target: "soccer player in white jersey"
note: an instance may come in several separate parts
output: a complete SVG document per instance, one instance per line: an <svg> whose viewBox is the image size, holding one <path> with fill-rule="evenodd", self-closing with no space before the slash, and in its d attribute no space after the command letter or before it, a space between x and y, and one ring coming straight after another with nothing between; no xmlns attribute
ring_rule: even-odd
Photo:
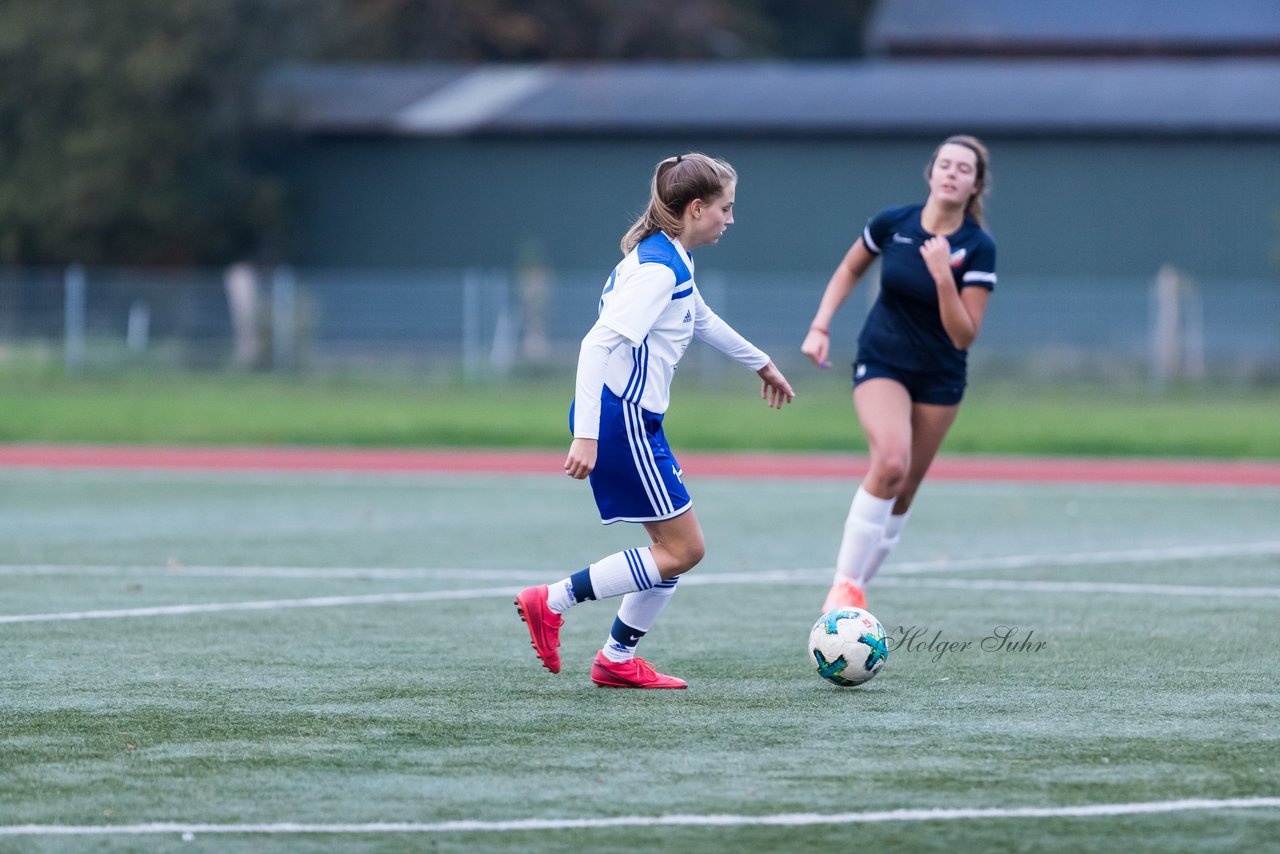
<svg viewBox="0 0 1280 854"><path fill-rule="evenodd" d="M693 337L705 341L756 372L763 379L761 399L777 410L795 398L791 386L766 354L747 341L708 307L696 287L691 249L716 243L732 222L737 176L730 164L697 152L664 159L655 168L648 207L622 239L623 259L607 279L600 298L598 319L582 341L570 418L573 440L563 468L570 478L589 478L603 524L630 521L644 525L652 544L611 554L555 583L527 588L517 595L516 606L529 631L536 654L551 673L560 672L559 633L565 611L583 601L622 596L621 606L604 646L593 661L591 679L599 686L625 688L686 688L685 680L659 673L634 653L639 640L651 629L675 590L679 575L693 568L706 553L703 535L677 463L662 429L674 370Z"/></svg>
<svg viewBox="0 0 1280 854"><path fill-rule="evenodd" d="M956 415L967 381L967 351L978 335L995 281L996 243L983 227L982 198L991 182L987 149L975 137L957 134L940 143L924 172L930 190L925 203L889 208L871 218L830 279L801 350L820 367L828 367L830 320L877 256L881 258L881 291L862 328L853 375L853 401L869 447L869 470L852 501L837 554L836 573L822 611L844 606L865 607L865 588L898 541L916 493Z"/></svg>

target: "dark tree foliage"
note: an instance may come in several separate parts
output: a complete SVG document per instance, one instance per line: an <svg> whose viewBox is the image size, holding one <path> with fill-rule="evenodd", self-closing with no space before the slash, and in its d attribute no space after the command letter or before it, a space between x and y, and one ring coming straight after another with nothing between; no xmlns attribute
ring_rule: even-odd
<svg viewBox="0 0 1280 854"><path fill-rule="evenodd" d="M333 29L325 51L354 59L485 61L700 60L739 58L783 57L796 59L845 58L862 55L862 24L875 0L565 0L348 0L334 3L346 27Z"/></svg>
<svg viewBox="0 0 1280 854"><path fill-rule="evenodd" d="M253 122L253 87L261 72L274 63L288 61L412 62L687 60L770 57L815 58L855 56L861 51L861 26L872 0L470 0L5 0L0 5L0 263L218 264L274 250L289 213L283 186L272 167L273 144Z"/></svg>
<svg viewBox="0 0 1280 854"><path fill-rule="evenodd" d="M177 263L212 262L242 255L269 232L281 213L278 182L255 167L248 102L263 57L272 54L272 20L286 4L231 0L214 3L192 0L8 0L0 6L0 262Z"/></svg>

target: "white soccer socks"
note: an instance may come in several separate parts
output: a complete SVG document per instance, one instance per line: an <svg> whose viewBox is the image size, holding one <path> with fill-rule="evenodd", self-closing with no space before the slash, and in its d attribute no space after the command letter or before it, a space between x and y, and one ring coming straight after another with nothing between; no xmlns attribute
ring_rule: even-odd
<svg viewBox="0 0 1280 854"><path fill-rule="evenodd" d="M579 602L616 596L639 591L647 591L663 581L649 547L624 550L606 557L555 584L549 585L548 608L559 615Z"/></svg>
<svg viewBox="0 0 1280 854"><path fill-rule="evenodd" d="M865 589L876 574L880 567L899 541L902 530L910 514L909 508L905 513L898 515L891 514L886 522L882 537L873 549L868 559L862 568L860 577L857 582L858 586Z"/></svg>
<svg viewBox="0 0 1280 854"><path fill-rule="evenodd" d="M616 618L603 648L604 656L614 662L627 661L634 657L637 643L653 626L674 593L679 577L657 583L652 589L629 593L624 596Z"/></svg>
<svg viewBox="0 0 1280 854"><path fill-rule="evenodd" d="M663 581L649 547L626 550L609 556L548 587L548 608L560 615L579 602L623 595L623 600L603 650L604 656L616 663L634 659L636 644L652 627L673 595L678 578Z"/></svg>
<svg viewBox="0 0 1280 854"><path fill-rule="evenodd" d="M836 561L836 580L844 579L860 586L866 565L884 536L895 500L878 498L859 486L851 503L851 507L844 526L842 538Z"/></svg>

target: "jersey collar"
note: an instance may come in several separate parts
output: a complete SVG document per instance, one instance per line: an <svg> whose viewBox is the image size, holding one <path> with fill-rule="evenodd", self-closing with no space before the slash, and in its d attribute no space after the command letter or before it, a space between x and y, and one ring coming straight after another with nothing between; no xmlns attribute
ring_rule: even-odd
<svg viewBox="0 0 1280 854"><path fill-rule="evenodd" d="M673 244L682 260L686 265L691 275L694 269L694 265L691 254L685 248L678 238L673 238L664 231L663 235Z"/></svg>

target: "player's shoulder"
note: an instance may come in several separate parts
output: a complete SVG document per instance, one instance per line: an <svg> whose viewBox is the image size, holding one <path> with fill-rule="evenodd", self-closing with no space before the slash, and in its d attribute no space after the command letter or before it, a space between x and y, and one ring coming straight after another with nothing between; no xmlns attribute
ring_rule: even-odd
<svg viewBox="0 0 1280 854"><path fill-rule="evenodd" d="M872 221L888 226L896 226L913 221L918 222L918 215L923 206L919 204L909 204L888 207L881 210L872 217Z"/></svg>
<svg viewBox="0 0 1280 854"><path fill-rule="evenodd" d="M972 217L966 214L965 221L965 226L967 241L976 246L980 246L986 248L994 249L996 244L993 236L986 229L982 224Z"/></svg>
<svg viewBox="0 0 1280 854"><path fill-rule="evenodd" d="M659 231L640 242L635 250L638 263L643 264L659 264L672 270L678 282L691 278L691 273L673 242L667 235Z"/></svg>
<svg viewBox="0 0 1280 854"><path fill-rule="evenodd" d="M919 224L919 212L922 206L918 205L900 205L883 209L869 219L863 231L863 239L868 250L875 254L880 254L885 248L890 234L904 233L918 237L922 236Z"/></svg>
<svg viewBox="0 0 1280 854"><path fill-rule="evenodd" d="M675 245L663 232L659 231L647 237L638 244L636 248L637 257L640 263L661 263L665 264L678 257Z"/></svg>

